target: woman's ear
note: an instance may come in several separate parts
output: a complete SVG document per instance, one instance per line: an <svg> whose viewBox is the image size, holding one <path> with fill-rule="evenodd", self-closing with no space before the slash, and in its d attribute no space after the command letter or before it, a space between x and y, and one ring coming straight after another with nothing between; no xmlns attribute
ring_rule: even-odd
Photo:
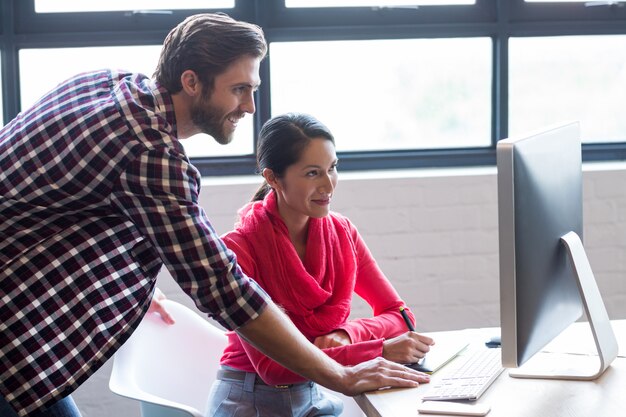
<svg viewBox="0 0 626 417"><path fill-rule="evenodd" d="M276 189L280 188L280 185L277 178L272 170L268 168L264 168L262 172L262 175L267 183L271 188Z"/></svg>
<svg viewBox="0 0 626 417"><path fill-rule="evenodd" d="M199 79L197 75L194 71L190 70L185 70L181 75L181 82L182 88L185 93L190 96L195 96L202 93L202 84Z"/></svg>

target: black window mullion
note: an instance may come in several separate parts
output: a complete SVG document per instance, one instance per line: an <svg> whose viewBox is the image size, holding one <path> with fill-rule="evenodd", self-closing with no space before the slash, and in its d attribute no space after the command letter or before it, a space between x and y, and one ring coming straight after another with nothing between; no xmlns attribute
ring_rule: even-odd
<svg viewBox="0 0 626 417"><path fill-rule="evenodd" d="M494 150L498 140L508 137L508 118L509 114L508 97L508 87L509 83L508 72L508 62L509 56L508 41L510 34L510 3L507 1L498 1L498 22L497 29L494 34L493 55L493 89L492 132L492 146Z"/></svg>
<svg viewBox="0 0 626 417"><path fill-rule="evenodd" d="M168 32L166 29L161 31L146 31L138 33L128 32L119 32L115 33L103 32L93 32L82 34L78 36L74 33L31 34L25 35L16 35L14 41L15 46L19 49L32 48L55 48L88 47L114 46L155 45L161 45Z"/></svg>
<svg viewBox="0 0 626 417"><path fill-rule="evenodd" d="M548 22L542 21L520 22L512 22L509 26L509 32L510 36L560 36L583 35L598 35L621 34L626 34L626 18L620 21L552 21Z"/></svg>
<svg viewBox="0 0 626 417"><path fill-rule="evenodd" d="M14 118L19 113L19 97L20 93L19 86L19 71L17 55L17 49L15 45L14 24L14 2L10 1L5 1L0 4L0 8L2 29L1 69L2 73L3 120L5 124Z"/></svg>

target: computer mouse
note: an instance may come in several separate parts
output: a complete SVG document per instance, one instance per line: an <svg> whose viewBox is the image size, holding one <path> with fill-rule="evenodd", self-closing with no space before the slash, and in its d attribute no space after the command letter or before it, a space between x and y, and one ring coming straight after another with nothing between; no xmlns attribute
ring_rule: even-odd
<svg viewBox="0 0 626 417"><path fill-rule="evenodd" d="M491 337L489 340L488 339L485 343L486 346L490 348L496 348L501 347L501 336L499 335Z"/></svg>

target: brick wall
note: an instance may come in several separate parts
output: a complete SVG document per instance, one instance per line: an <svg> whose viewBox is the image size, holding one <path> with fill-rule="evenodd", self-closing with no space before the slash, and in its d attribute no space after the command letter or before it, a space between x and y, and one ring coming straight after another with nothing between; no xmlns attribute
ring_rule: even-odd
<svg viewBox="0 0 626 417"><path fill-rule="evenodd" d="M464 170L431 170L360 173L342 173L331 208L349 217L358 228L382 269L407 303L416 313L419 330L430 331L499 325L498 249L496 176L494 168ZM626 168L623 164L585 165L584 184L584 239L588 255L611 319L626 319ZM257 178L235 178L231 179L207 179L203 184L201 201L219 234L231 229L237 208L249 200L259 183ZM107 390L110 366L106 366L76 392L75 398L85 417L103 417L112 415L139 416L138 406L131 401L117 397ZM191 302L163 270L158 285L172 298L192 307ZM360 300L354 300L353 316L370 315L369 307Z"/></svg>

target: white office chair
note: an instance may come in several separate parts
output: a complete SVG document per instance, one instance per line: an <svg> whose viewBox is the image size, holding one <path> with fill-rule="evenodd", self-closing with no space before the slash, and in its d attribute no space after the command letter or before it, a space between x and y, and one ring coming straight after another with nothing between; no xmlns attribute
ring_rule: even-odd
<svg viewBox="0 0 626 417"><path fill-rule="evenodd" d="M194 311L172 300L163 300L164 305L177 322L173 325L166 325L157 314L147 314L129 340L115 353L113 367L109 383L110 390L119 395L140 401L142 417L204 417L206 402L219 365L219 360L227 340L223 331L212 325Z"/></svg>
<svg viewBox="0 0 626 417"><path fill-rule="evenodd" d="M366 416L354 400L353 398L344 395L321 386L320 385L320 390L328 392L342 399L344 405L344 409L340 417L366 417Z"/></svg>
<svg viewBox="0 0 626 417"><path fill-rule="evenodd" d="M164 306L177 322L173 325L166 325L157 314L147 314L128 341L115 353L113 367L109 383L110 390L119 395L140 401L142 417L204 417L206 403L219 366L219 359L226 344L226 337L223 331L212 325L194 311L172 300L163 300ZM352 398L332 392L344 400L344 417L359 417L364 415Z"/></svg>

